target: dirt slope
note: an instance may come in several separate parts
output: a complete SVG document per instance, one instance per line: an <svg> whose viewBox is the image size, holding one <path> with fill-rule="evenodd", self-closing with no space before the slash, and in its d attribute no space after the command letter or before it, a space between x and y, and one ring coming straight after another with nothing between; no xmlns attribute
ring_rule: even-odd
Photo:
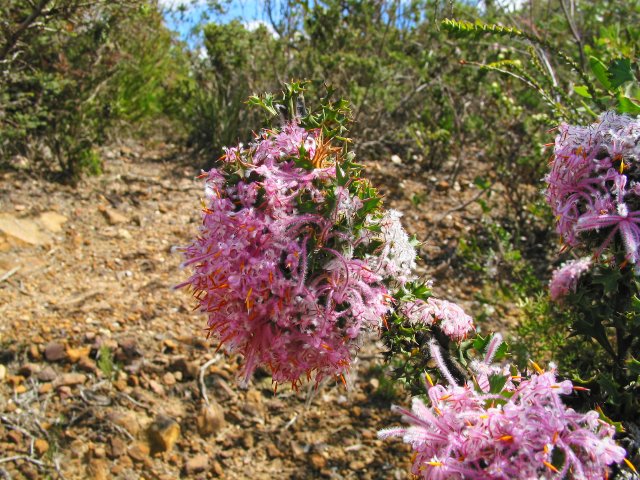
<svg viewBox="0 0 640 480"><path fill-rule="evenodd" d="M348 387L330 381L317 390L294 392L282 386L275 396L268 376L258 376L246 391L237 387L235 379L239 359L219 356L202 331L206 320L190 312L193 304L186 292L171 290L184 274L179 269L180 258L170 247L185 244L196 231L201 184L194 178L198 170L166 144L146 149L134 143L105 149L106 174L85 180L75 189L14 173L3 174L0 184L0 476L7 478L173 479L177 478L280 479L408 479L410 450L399 442L377 440L376 430L399 422L389 410L390 400L381 393L380 352L374 333L365 343ZM387 196L387 205L405 212L404 222L410 232L431 237L421 252L429 260L421 266L424 273L436 277L436 293L469 306L470 291L463 288L448 266L468 219L477 213L463 210L441 215L477 194L464 178L451 185L441 178L421 174L402 163L385 162L368 165L369 175ZM204 402L199 378L201 373L210 405ZM407 404L406 395L393 400Z"/></svg>

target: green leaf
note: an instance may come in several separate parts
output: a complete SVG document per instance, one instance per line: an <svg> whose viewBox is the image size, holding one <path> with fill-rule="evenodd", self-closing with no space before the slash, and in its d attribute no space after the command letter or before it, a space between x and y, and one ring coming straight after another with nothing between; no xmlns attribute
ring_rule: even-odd
<svg viewBox="0 0 640 480"><path fill-rule="evenodd" d="M508 376L496 375L490 375L489 377L490 393L498 394L502 391L508 379Z"/></svg>
<svg viewBox="0 0 640 480"><path fill-rule="evenodd" d="M618 290L618 284L622 278L622 274L619 269L609 269L603 270L599 273L594 275L592 280L594 284L601 285L603 286L604 292L606 294L611 293L615 294Z"/></svg>
<svg viewBox="0 0 640 480"><path fill-rule="evenodd" d="M589 60L590 67L595 76L602 86L607 90L611 90L611 84L608 76L607 69L603 62L596 58L592 56Z"/></svg>
<svg viewBox="0 0 640 480"><path fill-rule="evenodd" d="M597 408L596 406L596 411L598 412L600 420L614 427L617 433L623 433L625 430L621 422L616 422L611 419L605 415L602 409L598 406Z"/></svg>
<svg viewBox="0 0 640 480"><path fill-rule="evenodd" d="M607 71L607 75L611 86L614 89L629 81L633 81L634 77L631 66L631 60L628 58L619 58L611 61L611 62Z"/></svg>
<svg viewBox="0 0 640 480"><path fill-rule="evenodd" d="M621 94L617 96L618 104L618 109L619 113L625 113L635 115L640 115L640 105L628 97Z"/></svg>
<svg viewBox="0 0 640 480"><path fill-rule="evenodd" d="M640 361L636 360L635 358L631 357L625 362L630 374L633 376L640 376Z"/></svg>
<svg viewBox="0 0 640 480"><path fill-rule="evenodd" d="M576 85L578 86L574 86L574 91L579 95L586 98L592 98L587 86L582 85Z"/></svg>
<svg viewBox="0 0 640 480"><path fill-rule="evenodd" d="M504 341L497 349L493 359L493 362L498 362L502 360L507 356L508 350L508 344Z"/></svg>

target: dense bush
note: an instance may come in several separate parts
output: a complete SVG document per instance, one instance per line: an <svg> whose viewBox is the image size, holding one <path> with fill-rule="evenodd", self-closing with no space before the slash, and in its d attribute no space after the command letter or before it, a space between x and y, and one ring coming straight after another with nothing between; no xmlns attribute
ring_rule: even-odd
<svg viewBox="0 0 640 480"><path fill-rule="evenodd" d="M0 160L5 167L17 155L24 156L35 162L37 170L59 172L65 178L73 180L83 171L98 173L102 163L94 148L106 138L110 127L120 120L137 122L164 110L163 98L171 79L174 62L172 40L156 7L144 0L82 2L75 0L29 2L25 0L10 0L0 5L0 20L3 26L0 33L0 61L2 65L2 81L0 85Z"/></svg>

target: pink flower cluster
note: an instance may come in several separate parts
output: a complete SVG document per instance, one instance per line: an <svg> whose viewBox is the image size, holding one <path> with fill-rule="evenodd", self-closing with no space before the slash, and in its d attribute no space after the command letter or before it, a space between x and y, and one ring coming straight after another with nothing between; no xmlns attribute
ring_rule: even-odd
<svg viewBox="0 0 640 480"><path fill-rule="evenodd" d="M618 233L628 261L636 265L640 259L640 171L640 120L607 111L595 124L585 127L562 124L555 142L554 156L551 166L551 172L545 177L548 184L546 198L557 218L557 230L567 244L573 246L586 243L588 247L596 246L594 255L599 256L614 240ZM586 232L595 234L586 240Z"/></svg>
<svg viewBox="0 0 640 480"><path fill-rule="evenodd" d="M190 287L198 301L199 310L208 315L208 330L231 352L239 352L245 357L244 376L246 381L258 366L269 366L275 382L291 381L295 387L301 377L320 379L344 374L357 348L357 340L362 328L379 328L391 306L389 292L390 274L404 278L410 277L415 255L402 250L406 244L390 245L386 238L402 238L396 217L376 211L365 216L359 212L364 203L353 190L336 182L336 153L322 159L316 169L302 166L317 161L317 155L330 151L315 131L309 131L290 123L280 131L266 131L248 148L238 147L226 150L222 167L206 172L206 201L199 235L191 245L184 247L185 265L193 269L192 277L177 287ZM366 217L371 229L354 230L354 224ZM373 245L366 254L355 255L358 247Z"/></svg>
<svg viewBox="0 0 640 480"><path fill-rule="evenodd" d="M588 256L577 260L573 260L565 263L553 273L549 286L551 299L555 301L559 301L570 293L575 293L578 282L583 273L590 269L592 262Z"/></svg>
<svg viewBox="0 0 640 480"><path fill-rule="evenodd" d="M418 398L414 398L411 411L398 407L394 407L411 426L402 428L389 428L379 432L379 438L400 437L415 450L412 473L420 478L438 480L468 479L499 480L524 479L605 479L609 465L622 462L626 451L614 443L614 428L600 418L595 410L582 414L564 406L560 396L572 394L573 387L570 381L558 381L553 369L546 372L540 371L526 379L510 377L500 393L488 393L488 388L477 391L469 384L462 386L452 383L448 386L430 384L428 388L429 405ZM483 366L488 367L492 353L488 353ZM488 349L497 348L495 344Z"/></svg>
<svg viewBox="0 0 640 480"><path fill-rule="evenodd" d="M474 331L473 319L458 305L448 301L431 297L424 301L419 299L405 303L400 307L400 311L409 321L412 325L425 325L430 326L435 325L454 341L460 341L467 337L468 334Z"/></svg>

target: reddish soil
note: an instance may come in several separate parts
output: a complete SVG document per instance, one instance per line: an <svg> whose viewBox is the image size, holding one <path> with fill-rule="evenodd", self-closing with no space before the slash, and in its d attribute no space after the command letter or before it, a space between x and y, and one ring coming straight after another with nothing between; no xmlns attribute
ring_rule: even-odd
<svg viewBox="0 0 640 480"><path fill-rule="evenodd" d="M224 478L233 479L368 479L409 478L410 450L401 441L378 441L375 431L400 421L389 409L391 402L408 405L408 395L385 396L381 349L374 331L365 343L347 386L334 382L296 392L281 386L275 395L269 377L260 371L247 390L238 388L235 378L240 359L215 354L215 345L204 338L205 319L191 312L193 302L186 292L171 289L186 275L178 269L181 258L170 247L187 243L197 230L201 189L196 168L167 144L146 148L132 143L105 149L105 174L83 180L75 189L14 172L3 174L0 186L0 218L22 230L18 235L0 234L0 475L5 478L126 479ZM437 295L461 303L472 312L477 306L472 298L476 288L450 267L459 238L480 215L475 202L463 209L455 210L478 193L467 177L451 181L404 164L387 161L367 164L367 174L387 197L386 206L403 211L406 228L428 242L422 247L421 273L434 279ZM212 359L218 359L202 372L210 407L206 408L199 380L202 365Z"/></svg>

